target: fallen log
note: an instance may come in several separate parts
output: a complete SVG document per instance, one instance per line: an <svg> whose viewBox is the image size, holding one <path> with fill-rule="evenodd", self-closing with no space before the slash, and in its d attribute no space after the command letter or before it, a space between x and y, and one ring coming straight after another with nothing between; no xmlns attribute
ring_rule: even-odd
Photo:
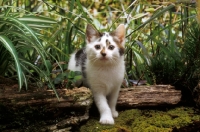
<svg viewBox="0 0 200 132"><path fill-rule="evenodd" d="M119 94L118 102L117 103L118 107L137 107L154 106L165 106L174 105L180 102L181 100L181 91L179 90L175 90L175 88L174 86L166 85L154 85L148 86L144 85L146 86L137 86L132 88L128 88L122 89L121 90Z"/></svg>
<svg viewBox="0 0 200 132"><path fill-rule="evenodd" d="M57 89L57 92L59 96L59 101L58 98L57 99L53 90L47 90L23 91L19 92L18 90L14 89L13 90L9 89L1 90L0 95L0 103L7 106L11 106L18 107L27 105L32 106L41 106L39 105L45 106L49 108L72 108L70 107L76 108L76 107L80 108L89 106L93 102L92 99L92 95L89 89L87 88L81 87L83 88L74 88L73 90L65 89Z"/></svg>
<svg viewBox="0 0 200 132"><path fill-rule="evenodd" d="M88 112L91 105L93 101L91 91L87 88L81 87L83 88L74 88L73 90L65 89L56 89L59 96L59 100L57 99L53 90L37 89L32 88L27 91L23 91L19 92L17 87L13 87L5 85L0 85L0 114L1 112L0 119L1 125L5 125L4 130L0 126L0 131L6 130L13 127L15 128L19 126L20 130L17 129L16 131L24 130L24 126L27 131L35 131L35 129L42 131L56 131L63 130L68 131L65 129L71 129L71 127L85 121L89 118ZM35 124L35 125L28 127L31 124ZM18 124L14 123L16 122L21 122ZM27 124L23 123L27 121ZM37 124L34 123L37 122Z"/></svg>
<svg viewBox="0 0 200 132"><path fill-rule="evenodd" d="M78 108L90 106L92 103L92 96L91 91L87 88L82 87L80 88L76 88L72 90L64 89L57 89L57 92L60 98L60 101L57 99L53 90L44 90L26 91L18 92L16 89L11 91L10 89L1 90L0 95L0 103L5 105L8 106L24 106L22 105L37 106L44 105L49 108ZM130 107L150 106L169 105L173 105L178 103L181 99L181 91L177 90L172 86L168 85L154 85L148 86L144 85L146 86L136 86L132 88L124 88L120 91L118 100L117 105L121 107L123 106Z"/></svg>
<svg viewBox="0 0 200 132"><path fill-rule="evenodd" d="M6 113L4 116L0 116L0 122L4 122L6 124L12 125L14 121L18 120L18 117L16 117L16 110L21 111L26 111L32 114L33 114L33 119L38 121L37 116L42 114L45 117L39 117L46 120L53 119L57 119L56 123L46 123L46 125L41 125L42 129L38 128L40 130L49 131L65 129L70 129L74 125L78 124L83 121L87 120L89 117L88 111L91 106L93 102L92 95L90 89L84 87L80 88L75 88L71 90L65 89L56 89L59 96L60 101L57 99L53 90L37 89L31 89L27 91L23 91L19 92L16 86L12 87L4 86L0 84L0 114L8 111L10 112L7 114L13 113L13 116L9 115L9 121L3 121L8 119ZM117 106L122 109L126 107L133 108L137 107L150 106L165 106L174 105L180 102L181 98L181 91L175 90L174 86L166 85L153 85L151 86L137 86L130 88L124 88L120 90ZM19 114L19 122L21 122L21 116L27 116L26 112L23 112ZM29 117L25 120L30 120ZM5 108L6 107L6 111L3 111Z"/></svg>

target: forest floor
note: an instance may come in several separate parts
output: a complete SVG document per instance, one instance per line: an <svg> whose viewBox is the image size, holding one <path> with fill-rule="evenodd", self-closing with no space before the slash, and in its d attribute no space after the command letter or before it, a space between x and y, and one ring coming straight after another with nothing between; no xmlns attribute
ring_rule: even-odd
<svg viewBox="0 0 200 132"><path fill-rule="evenodd" d="M161 108L152 107L150 108L137 108L122 110L120 110L119 115L119 117L115 119L115 125L103 125L99 124L98 119L99 121L99 115L93 112L90 113L90 118L85 124L81 126L80 131L83 132L199 132L200 128L200 113L199 109L193 107L183 106L179 106L181 105L177 106Z"/></svg>
<svg viewBox="0 0 200 132"><path fill-rule="evenodd" d="M175 106L171 107L158 108L154 107L141 108L123 109L119 109L119 117L115 119L115 125L102 125L98 123L99 118L99 114L94 104L90 109L89 116L89 120L85 121L72 126L68 126L64 131L69 131L92 132L133 132L131 131L138 132L155 131L170 132L168 131L177 132L196 132L200 131L200 110L192 106L184 106L179 104ZM0 103L0 131L5 132L35 132L42 131L43 126L54 124L66 118L69 118L74 116L78 116L78 114L71 111L71 115L64 114L66 110L57 109L54 113L46 113L43 107L34 108L34 112L28 108L18 109L13 109L8 106L3 106L1 101ZM7 81L4 85L1 81L0 88L0 96L3 89L12 88L16 89L18 85L12 82L8 85Z"/></svg>

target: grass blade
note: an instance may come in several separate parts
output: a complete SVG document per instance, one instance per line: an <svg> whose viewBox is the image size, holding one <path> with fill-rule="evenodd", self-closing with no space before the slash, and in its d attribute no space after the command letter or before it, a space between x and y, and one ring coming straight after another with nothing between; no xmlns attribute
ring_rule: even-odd
<svg viewBox="0 0 200 132"><path fill-rule="evenodd" d="M15 63L18 76L19 87L20 91L24 82L24 78L22 69L21 68L19 60L16 49L15 48L13 44L10 39L3 35L0 35L0 40L5 48L8 50L14 59Z"/></svg>
<svg viewBox="0 0 200 132"><path fill-rule="evenodd" d="M160 16L161 15L165 12L173 8L174 7L176 6L174 5L170 4L172 5L170 5L162 10L156 13L149 19L145 22L139 26L128 35L125 37L129 37L131 34L145 26L145 25L149 23Z"/></svg>

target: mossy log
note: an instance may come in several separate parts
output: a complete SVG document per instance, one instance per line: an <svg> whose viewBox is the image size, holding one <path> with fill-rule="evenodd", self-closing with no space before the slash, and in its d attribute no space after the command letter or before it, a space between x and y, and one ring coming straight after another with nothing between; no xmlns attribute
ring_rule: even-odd
<svg viewBox="0 0 200 132"><path fill-rule="evenodd" d="M0 122L7 120L4 124L6 126L5 129L14 127L21 127L23 126L12 125L16 122L24 122L24 120L28 120L29 124L36 121L41 125L37 125L37 130L44 131L50 131L63 130L68 131L65 129L71 129L71 127L80 123L88 119L89 117L89 109L93 101L91 91L87 88L84 87L80 88L74 88L73 90L63 89L58 89L56 90L59 96L59 101L53 90L39 89L32 87L27 91L23 90L19 92L17 84L11 86L5 85L0 85L0 111L3 115L0 118ZM35 127L29 127L24 125L29 131L34 131ZM1 132L1 126L0 129ZM9 121L8 119L9 116Z"/></svg>
<svg viewBox="0 0 200 132"><path fill-rule="evenodd" d="M92 96L91 91L87 88L81 87L83 88L74 88L73 90L63 89L58 89L56 90L58 94L59 98L59 101L55 94L53 90L39 90L39 89L32 91L33 90L24 91L20 91L19 93L18 89L14 88L9 88L2 90L1 88L0 93L0 103L5 105L7 106L11 106L18 107L26 105L33 106L37 106L44 105L49 108L67 108L65 107L73 108L77 108L90 106L93 101L92 100Z"/></svg>
<svg viewBox="0 0 200 132"><path fill-rule="evenodd" d="M33 87L26 91L23 90L19 92L17 84L9 86L4 84L4 85L0 84L0 112L5 114L0 119L0 121L4 121L9 116L9 121L5 122L5 124L13 124L13 121L19 120L20 123L21 117L29 115L24 119L29 120L30 114L34 117L33 120L37 119L37 120L39 123L43 120L59 119L56 123L51 122L37 126L38 130L49 131L65 129L71 129L71 126L74 126L79 123L88 119L89 117L88 111L90 107L93 102L92 95L91 91L87 88L84 87L80 88L74 88L73 90L63 89L58 89L56 90L59 96L60 101L57 99L53 90L37 89ZM153 86L138 86L131 88L124 88L120 90L117 106L121 108L121 109L125 109L125 107L129 107L154 106L160 106L173 105L178 103L181 99L181 91L175 90L174 87L166 85L157 85ZM41 116L42 115L41 119L39 122L36 116ZM18 110L18 116L20 117L16 117L16 110ZM32 128L28 129L32 131Z"/></svg>
<svg viewBox="0 0 200 132"><path fill-rule="evenodd" d="M76 88L72 90L64 89L57 89L57 92L60 98L60 101L57 99L53 90L42 90L28 91L24 91L18 92L18 90L16 89L8 89L2 90L1 88L0 95L0 102L1 104L5 104L7 106L15 106L13 107L26 105L33 106L37 106L44 105L48 107L49 108L76 108L87 107L91 105L92 103L92 96L91 91L87 88L81 87L83 88ZM181 91L177 90L172 86L168 85L152 85L150 86L136 86L132 88L124 88L120 91L118 100L117 105L120 107L124 106L129 107L151 106L169 105L173 105L178 103L181 99Z"/></svg>
<svg viewBox="0 0 200 132"><path fill-rule="evenodd" d="M177 90L176 91L174 86L166 85L152 85L150 86L138 86L131 88L126 88L121 90L119 94L118 102L117 103L118 107L136 107L161 106L174 105L180 102L181 100L181 91Z"/></svg>

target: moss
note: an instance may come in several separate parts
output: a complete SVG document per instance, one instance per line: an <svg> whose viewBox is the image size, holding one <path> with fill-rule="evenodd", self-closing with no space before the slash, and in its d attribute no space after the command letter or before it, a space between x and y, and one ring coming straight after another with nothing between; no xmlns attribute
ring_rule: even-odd
<svg viewBox="0 0 200 132"><path fill-rule="evenodd" d="M158 131L167 132L171 131L174 127L178 128L184 126L185 126L194 121L200 121L200 113L195 110L194 108L186 107L178 107L173 109L162 111L164 110L145 110L135 109L123 111L120 112L119 117L115 119L115 125L103 125L99 124L98 119L99 118L91 118L85 125L81 126L80 131L83 132L130 132L134 131L141 132L154 132Z"/></svg>

